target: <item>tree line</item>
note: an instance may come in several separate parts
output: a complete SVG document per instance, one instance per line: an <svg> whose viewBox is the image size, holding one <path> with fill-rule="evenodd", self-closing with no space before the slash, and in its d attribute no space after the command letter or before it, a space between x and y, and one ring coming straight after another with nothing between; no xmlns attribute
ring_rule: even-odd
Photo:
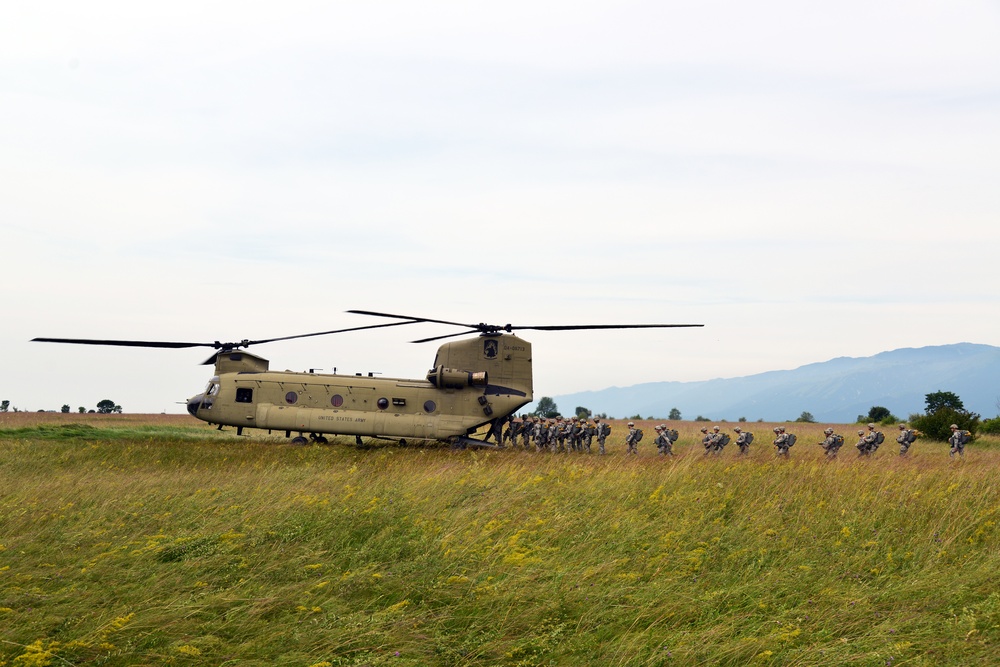
<svg viewBox="0 0 1000 667"><path fill-rule="evenodd" d="M1000 416L982 421L980 415L966 409L963 402L956 393L948 391L936 391L925 395L925 412L912 414L908 418L909 425L928 438L945 441L951 436L951 423L973 434L980 433L1000 434ZM902 421L883 406L873 406L866 415L858 415L856 423L877 423L883 425L893 425ZM550 397L542 397L531 415L543 418L553 418L562 416L555 401ZM604 419L608 418L606 414L593 415L587 407L577 406L573 415L584 419L596 416ZM795 422L814 423L815 419L811 413L804 410ZM668 420L677 421L683 419L680 410L675 407L670 410ZM706 417L698 415L693 421L712 421ZM644 418L637 414L626 419L640 420ZM648 416L646 420L656 420L660 417ZM740 417L738 422L747 422L746 417Z"/></svg>

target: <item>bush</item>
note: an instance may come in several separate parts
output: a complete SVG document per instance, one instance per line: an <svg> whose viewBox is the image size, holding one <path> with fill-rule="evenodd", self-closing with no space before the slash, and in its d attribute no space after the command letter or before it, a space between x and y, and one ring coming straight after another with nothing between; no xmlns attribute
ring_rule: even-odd
<svg viewBox="0 0 1000 667"><path fill-rule="evenodd" d="M951 435L950 424L957 424L960 429L969 431L974 437L978 429L980 416L975 413L961 411L948 407L942 407L933 413L916 417L911 422L911 426L919 431L926 437L934 440L947 441Z"/></svg>
<svg viewBox="0 0 1000 667"><path fill-rule="evenodd" d="M979 430L980 433L997 435L1000 434L1000 416L994 418L983 420L980 425Z"/></svg>

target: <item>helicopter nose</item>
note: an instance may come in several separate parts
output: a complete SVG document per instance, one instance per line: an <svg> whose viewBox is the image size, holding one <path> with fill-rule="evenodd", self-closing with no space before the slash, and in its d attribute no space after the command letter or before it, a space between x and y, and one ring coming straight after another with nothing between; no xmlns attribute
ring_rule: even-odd
<svg viewBox="0 0 1000 667"><path fill-rule="evenodd" d="M205 394L200 394L191 398L187 402L187 411L193 416L197 417L197 411L203 400Z"/></svg>

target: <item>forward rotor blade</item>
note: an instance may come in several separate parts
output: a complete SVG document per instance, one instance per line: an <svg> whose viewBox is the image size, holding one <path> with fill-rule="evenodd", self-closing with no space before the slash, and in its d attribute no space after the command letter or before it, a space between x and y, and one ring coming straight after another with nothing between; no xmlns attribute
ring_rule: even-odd
<svg viewBox="0 0 1000 667"><path fill-rule="evenodd" d="M398 322L376 325L369 325L321 332L280 337L258 340L248 341L248 344L257 344L319 336L347 332L372 329L398 326L417 323L417 321L412 319L407 321Z"/></svg>
<svg viewBox="0 0 1000 667"><path fill-rule="evenodd" d="M76 339L54 338L36 337L31 342L44 342L95 345L137 347L164 348L175 348L173 349L196 347L215 347L216 343L167 342L163 341L106 340L100 339Z"/></svg>

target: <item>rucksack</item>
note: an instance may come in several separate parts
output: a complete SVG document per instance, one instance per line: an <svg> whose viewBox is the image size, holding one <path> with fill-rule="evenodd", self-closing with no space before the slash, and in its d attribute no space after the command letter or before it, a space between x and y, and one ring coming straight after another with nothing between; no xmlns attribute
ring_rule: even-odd
<svg viewBox="0 0 1000 667"><path fill-rule="evenodd" d="M961 430L961 444L966 445L972 440L972 436L971 432L966 430Z"/></svg>
<svg viewBox="0 0 1000 667"><path fill-rule="evenodd" d="M794 434L787 434L786 447L790 447L794 445L798 437Z"/></svg>
<svg viewBox="0 0 1000 667"><path fill-rule="evenodd" d="M908 430L906 438L906 442L911 443L915 442L917 438L916 432L913 430Z"/></svg>
<svg viewBox="0 0 1000 667"><path fill-rule="evenodd" d="M678 431L676 430L666 430L664 433L668 439L672 442L676 442L679 436Z"/></svg>
<svg viewBox="0 0 1000 667"><path fill-rule="evenodd" d="M640 429L636 428L635 431L635 436L633 442L637 443L641 441L643 436L643 431Z"/></svg>
<svg viewBox="0 0 1000 667"><path fill-rule="evenodd" d="M722 434L719 445L721 447L719 448L724 447L730 443L731 439L729 435L727 434Z"/></svg>
<svg viewBox="0 0 1000 667"><path fill-rule="evenodd" d="M838 434L834 434L834 443L837 448L838 448L844 445L845 440L843 436Z"/></svg>
<svg viewBox="0 0 1000 667"><path fill-rule="evenodd" d="M876 431L875 444L877 445L881 445L884 441L884 433L880 431Z"/></svg>
<svg viewBox="0 0 1000 667"><path fill-rule="evenodd" d="M751 432L745 432L744 444L748 446L748 445L752 444L754 438L754 434Z"/></svg>

